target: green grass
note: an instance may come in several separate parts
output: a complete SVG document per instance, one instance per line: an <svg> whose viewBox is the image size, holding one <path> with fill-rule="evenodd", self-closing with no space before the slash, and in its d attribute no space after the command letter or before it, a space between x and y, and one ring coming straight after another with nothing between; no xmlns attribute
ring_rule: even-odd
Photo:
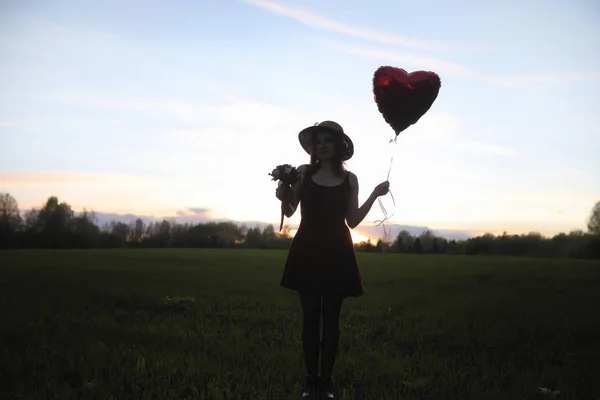
<svg viewBox="0 0 600 400"><path fill-rule="evenodd" d="M301 313L297 293L279 287L286 252L251 250L153 250L13 251L0 252L0 399L297 399L305 372L301 349ZM535 399L540 386L561 391L557 399L600 399L600 262L574 260L380 254L358 253L367 295L346 300L342 309L340 347L334 371L334 384L338 399L355 399L356 388L368 399ZM192 297L195 301L179 300L175 297Z"/></svg>

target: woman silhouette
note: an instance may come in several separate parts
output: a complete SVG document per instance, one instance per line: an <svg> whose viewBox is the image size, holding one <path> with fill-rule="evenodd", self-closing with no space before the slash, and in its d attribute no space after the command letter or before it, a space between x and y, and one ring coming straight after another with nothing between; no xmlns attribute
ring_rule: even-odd
<svg viewBox="0 0 600 400"><path fill-rule="evenodd" d="M281 282L282 287L297 291L300 297L303 315L302 344L307 373L306 382L301 395L301 399L313 399L320 393L321 398L334 399L331 389L331 378L339 341L339 318L344 297L357 297L365 294L349 228L354 228L361 223L378 197L387 194L389 190L389 182L384 182L376 186L366 202L359 208L358 203L358 181L356 175L345 169L344 162L352 157L354 151L353 144L340 125L332 121L325 121L317 125L306 128L299 133L300 144L310 155L310 164L297 167L301 178L295 186L279 186L275 194L284 204L285 214L289 219L301 203L301 222L290 247ZM322 338L319 346L320 317L324 317ZM321 375L317 371L320 351L321 355Z"/></svg>

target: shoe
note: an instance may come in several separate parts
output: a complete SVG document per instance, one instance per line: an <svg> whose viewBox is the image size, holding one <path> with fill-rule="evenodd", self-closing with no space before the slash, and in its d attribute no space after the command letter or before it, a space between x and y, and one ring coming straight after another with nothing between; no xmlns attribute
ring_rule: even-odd
<svg viewBox="0 0 600 400"><path fill-rule="evenodd" d="M301 395L301 400L318 400L317 395L318 395L318 391L319 375L307 375L306 378Z"/></svg>
<svg viewBox="0 0 600 400"><path fill-rule="evenodd" d="M335 397L331 390L331 378L327 378L320 377L318 387L319 385L320 400L331 400L335 399Z"/></svg>

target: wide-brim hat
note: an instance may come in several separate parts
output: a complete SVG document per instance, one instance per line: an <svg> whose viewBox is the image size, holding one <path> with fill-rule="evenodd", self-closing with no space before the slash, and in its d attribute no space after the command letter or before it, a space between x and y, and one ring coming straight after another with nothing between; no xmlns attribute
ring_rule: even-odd
<svg viewBox="0 0 600 400"><path fill-rule="evenodd" d="M315 134L320 131L326 131L332 133L340 140L341 146L340 145L341 153L341 160L345 161L349 159L353 156L354 149L352 140L345 134L341 125L333 121L324 121L304 129L298 134L299 141L304 150L309 154L311 153L312 141Z"/></svg>

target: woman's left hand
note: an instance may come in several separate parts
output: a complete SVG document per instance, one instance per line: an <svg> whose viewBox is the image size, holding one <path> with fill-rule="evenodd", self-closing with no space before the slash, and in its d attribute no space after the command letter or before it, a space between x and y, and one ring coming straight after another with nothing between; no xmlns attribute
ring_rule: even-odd
<svg viewBox="0 0 600 400"><path fill-rule="evenodd" d="M390 184L389 181L385 181L376 186L374 190L373 191L373 195L376 197L384 196L385 195L389 192L389 188Z"/></svg>

